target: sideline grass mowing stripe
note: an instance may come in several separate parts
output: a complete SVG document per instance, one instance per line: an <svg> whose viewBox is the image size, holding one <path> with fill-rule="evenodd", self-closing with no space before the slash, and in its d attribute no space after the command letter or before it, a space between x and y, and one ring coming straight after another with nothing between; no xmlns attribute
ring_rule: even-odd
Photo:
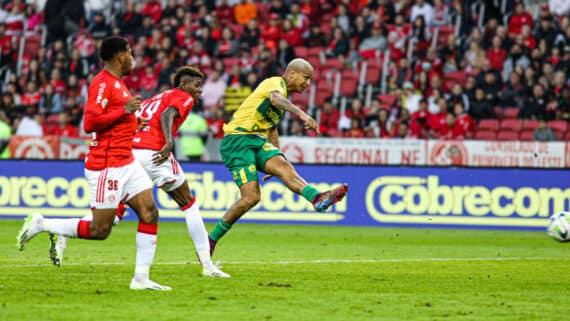
<svg viewBox="0 0 570 321"><path fill-rule="evenodd" d="M570 292L569 245L555 242L542 233L533 232L339 227L237 224L219 244L214 260L222 260L225 270L233 276L230 280L201 278L192 245L183 222L160 222L159 245L152 271L153 280L174 287L171 293L129 291L128 286L134 267L136 223L127 221L114 228L111 237L103 242L70 240L63 267L57 269L49 264L47 235L41 235L31 241L22 253L14 247L15 236L23 220L0 220L0 321L153 320L204 320L219 319L237 321L261 320L328 321L408 320L412 321L445 320L455 321L480 320L561 320L560 316L567 315L567 306L557 300Z"/></svg>

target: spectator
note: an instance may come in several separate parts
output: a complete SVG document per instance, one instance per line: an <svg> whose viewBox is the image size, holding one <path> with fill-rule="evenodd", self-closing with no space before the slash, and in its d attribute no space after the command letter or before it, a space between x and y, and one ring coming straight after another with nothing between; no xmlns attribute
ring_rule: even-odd
<svg viewBox="0 0 570 321"><path fill-rule="evenodd" d="M9 124L9 120L6 115L4 111L0 109L0 159L6 159L10 158L10 152L8 147L10 138L12 134L11 128Z"/></svg>
<svg viewBox="0 0 570 321"><path fill-rule="evenodd" d="M162 7L160 1L156 0L146 0L146 1L142 8L141 13L144 16L148 16L152 19L155 24L159 24L162 14Z"/></svg>
<svg viewBox="0 0 570 321"><path fill-rule="evenodd" d="M261 36L261 34L257 21L253 19L249 21L242 34L240 40L241 43L247 43L250 49L251 48L256 47L259 43Z"/></svg>
<svg viewBox="0 0 570 321"><path fill-rule="evenodd" d="M149 98L154 95L155 91L158 86L158 75L155 71L152 65L147 65L145 68L145 73L140 76L140 88L141 92L140 93L143 99Z"/></svg>
<svg viewBox="0 0 570 321"><path fill-rule="evenodd" d="M515 12L511 15L508 26L508 31L509 35L513 36L521 33L522 28L525 24L532 28L533 26L533 20L530 14L525 11L524 4L521 0L515 6Z"/></svg>
<svg viewBox="0 0 570 321"><path fill-rule="evenodd" d="M373 137L384 138L390 138L390 126L389 113L387 109L381 108L378 113L377 117L374 121L370 122L368 132L373 135L369 135Z"/></svg>
<svg viewBox="0 0 570 321"><path fill-rule="evenodd" d="M344 133L344 137L359 138L365 137L364 136L364 131L362 127L362 123L360 119L356 117L352 117L350 120L350 129Z"/></svg>
<svg viewBox="0 0 570 321"><path fill-rule="evenodd" d="M237 23L245 26L252 20L257 20L257 9L256 5L249 0L241 0L239 4L236 5L234 9L235 19Z"/></svg>
<svg viewBox="0 0 570 321"><path fill-rule="evenodd" d="M454 85L453 85L451 94L448 98L447 100L448 108L454 108L452 107L456 105L454 104L460 103L464 106L467 111L469 110L469 101L468 96L464 94L463 89L460 84L456 84ZM448 110L448 112L452 112L452 110Z"/></svg>
<svg viewBox="0 0 570 321"><path fill-rule="evenodd" d="M36 110L34 106L29 106L25 108L25 113L21 120L18 121L14 124L17 126L16 135L29 136L43 136L44 133L41 124L41 120L40 116L36 114Z"/></svg>
<svg viewBox="0 0 570 321"><path fill-rule="evenodd" d="M487 100L494 106L499 104L499 96L502 86L500 82L496 79L494 72L490 71L485 74L485 81L483 85L482 84L483 89L486 93Z"/></svg>
<svg viewBox="0 0 570 321"><path fill-rule="evenodd" d="M425 23L429 25L433 20L433 15L434 15L432 6L424 0L416 0L415 4L412 7L411 11L410 20L411 22L415 22L418 16L423 16Z"/></svg>
<svg viewBox="0 0 570 321"><path fill-rule="evenodd" d="M117 27L121 30L121 34L134 36L137 32L138 28L142 25L143 21L142 15L136 11L136 4L134 0L129 0L126 5L126 10L124 14L119 14L116 19Z"/></svg>
<svg viewBox="0 0 570 321"><path fill-rule="evenodd" d="M48 84L44 87L44 92L41 96L39 104L39 114L54 114L62 112L62 100L60 95L54 91L52 85Z"/></svg>
<svg viewBox="0 0 570 321"><path fill-rule="evenodd" d="M532 90L532 96L526 99L523 108L519 112L518 117L522 119L546 119L550 120L554 118L552 113L547 112L547 98L545 94L543 86L539 84L535 84Z"/></svg>
<svg viewBox="0 0 570 321"><path fill-rule="evenodd" d="M272 0L270 3L268 11L271 17L272 14L276 14L278 15L278 19L286 19L287 15L289 12L288 8L284 5L283 0Z"/></svg>
<svg viewBox="0 0 570 321"><path fill-rule="evenodd" d="M332 128L335 132L338 128L340 116L338 109L334 106L331 99L326 99L322 107L320 119L319 129L322 134L326 136L330 136L329 132Z"/></svg>
<svg viewBox="0 0 570 321"><path fill-rule="evenodd" d="M321 30L321 28L319 24L311 24L309 35L306 41L307 48L308 47L322 47L326 46L326 42L325 40L326 36Z"/></svg>
<svg viewBox="0 0 570 321"><path fill-rule="evenodd" d="M437 102L438 111L434 113L431 113L428 119L427 124L429 129L429 133L430 137L438 138L441 134L442 128L446 126L447 102L444 98L440 98Z"/></svg>
<svg viewBox="0 0 570 321"><path fill-rule="evenodd" d="M448 7L444 4L442 0L434 0L433 12L433 16L431 22L427 22L428 25L439 26L448 24Z"/></svg>
<svg viewBox="0 0 570 321"><path fill-rule="evenodd" d="M234 9L232 6L228 5L227 0L220 0L218 6L216 6L215 11L217 17L222 27L225 27L234 23L235 19L234 21L235 16Z"/></svg>
<svg viewBox="0 0 570 321"><path fill-rule="evenodd" d="M469 49L465 52L464 59L462 65L465 70L470 71L478 71L482 69L485 59L485 52L481 48L478 42L472 40L469 44Z"/></svg>
<svg viewBox="0 0 570 321"><path fill-rule="evenodd" d="M41 99L41 95L38 90L36 83L31 81L26 84L26 92L22 95L21 100L21 104L27 106L37 107Z"/></svg>
<svg viewBox="0 0 570 321"><path fill-rule="evenodd" d="M234 38L233 32L230 28L226 27L222 30L222 38L218 43L217 47L215 51L215 56L223 58L226 57L232 57L237 55L239 49L238 46L238 42Z"/></svg>
<svg viewBox="0 0 570 321"><path fill-rule="evenodd" d="M530 61L527 56L523 54L521 47L517 44L516 44L511 47L510 53L505 62L503 66L503 70L502 77L505 82L510 78L510 75L516 66L520 66L526 70L530 65Z"/></svg>
<svg viewBox="0 0 570 321"><path fill-rule="evenodd" d="M417 138L410 132L408 123L406 122L399 122L397 126L396 134L393 136L394 138L405 139Z"/></svg>
<svg viewBox="0 0 570 321"><path fill-rule="evenodd" d="M72 138L79 137L79 132L78 128L70 123L71 119L71 115L67 112L59 113L58 125L53 130L52 134L57 136L68 137Z"/></svg>
<svg viewBox="0 0 570 321"><path fill-rule="evenodd" d="M495 36L492 41L492 47L488 49L486 57L490 60L491 67L496 70L501 71L503 67L504 63L506 59L506 51L502 47L502 42L501 37Z"/></svg>
<svg viewBox="0 0 570 321"><path fill-rule="evenodd" d="M446 113L446 120L445 125L440 128L439 134L439 138L445 140L460 140L465 139L466 135L465 128L457 123L455 117L453 113Z"/></svg>
<svg viewBox="0 0 570 321"><path fill-rule="evenodd" d="M421 99L418 105L419 107L417 111L413 112L411 116L412 122L415 122L414 126L417 126L419 131L419 138L427 138L429 129L428 126L428 121L431 116L428 110L428 103L426 99Z"/></svg>
<svg viewBox="0 0 570 321"><path fill-rule="evenodd" d="M287 136L302 137L305 135L303 125L301 121L297 119L292 119L289 126L288 127Z"/></svg>
<svg viewBox="0 0 570 321"><path fill-rule="evenodd" d="M112 35L112 30L110 26L106 23L104 15L100 12L96 12L94 18L94 23L89 29L89 30L91 34L94 39L103 39Z"/></svg>
<svg viewBox="0 0 570 321"><path fill-rule="evenodd" d="M287 40L283 39L281 39L280 41L279 39L279 44L277 53L276 57L276 61L280 69L285 70L286 67L291 60L295 58L295 52L293 48Z"/></svg>
<svg viewBox="0 0 570 321"><path fill-rule="evenodd" d="M163 58L162 60L161 67L162 67L159 73L158 78L158 87L161 87L165 85L170 86L171 82L170 81L170 76L176 72L176 67L172 65L171 61L167 58Z"/></svg>
<svg viewBox="0 0 570 321"><path fill-rule="evenodd" d="M348 52L349 48L349 44L341 28L337 26L333 31L332 39L329 42L328 46L325 50L325 55L330 58L343 58Z"/></svg>
<svg viewBox="0 0 570 321"><path fill-rule="evenodd" d="M434 89L428 97L427 102L428 100L428 110L430 114L438 113L440 109L439 104L438 105L439 100L443 98L442 91L439 89Z"/></svg>
<svg viewBox="0 0 570 321"><path fill-rule="evenodd" d="M443 62L443 71L445 72L454 71L458 70L461 60L460 57L460 53L458 48L456 39L454 35L450 34L447 38L446 46L441 49L439 55Z"/></svg>
<svg viewBox="0 0 570 321"><path fill-rule="evenodd" d="M552 129L547 126L547 122L543 119L542 118L539 122L538 126L535 130L533 136L535 141L540 141L544 142L553 141L557 140L557 139Z"/></svg>
<svg viewBox="0 0 570 321"><path fill-rule="evenodd" d="M482 88L477 88L475 92L475 99L471 102L470 106L469 115L474 119L472 120L478 121L484 119L492 119L496 118L493 106L490 102L486 97L485 92Z"/></svg>
<svg viewBox="0 0 570 321"><path fill-rule="evenodd" d="M404 91L403 100L403 105L407 111L411 114L415 113L419 108L419 103L422 98L422 95L414 89L414 87L412 83L408 81L404 83L403 87Z"/></svg>
<svg viewBox="0 0 570 321"><path fill-rule="evenodd" d="M288 20L284 20L282 26L281 35L281 39L286 40L286 41L290 46L291 47L295 47L300 45L302 40L301 41L301 36L300 31L293 26L292 22Z"/></svg>
<svg viewBox="0 0 570 321"><path fill-rule="evenodd" d="M351 18L349 15L347 7L343 4L338 4L336 12L337 10L336 18L338 25L342 30L344 34L349 34L352 23Z"/></svg>
<svg viewBox="0 0 570 321"><path fill-rule="evenodd" d="M290 21L295 29L305 38L309 35L309 27L310 23L308 18L301 10L299 3L293 2L290 7L291 13L287 17L287 21Z"/></svg>
<svg viewBox="0 0 570 321"><path fill-rule="evenodd" d="M516 72L512 72L509 80L499 95L500 105L504 108L515 106L522 107L521 103L525 94L527 90L525 85L521 83L520 79L520 75Z"/></svg>
<svg viewBox="0 0 570 321"><path fill-rule="evenodd" d="M382 32L383 31L381 23L374 23L372 26L371 36L364 38L360 44L359 49L359 54L365 58L370 58L375 57L377 51L384 51L387 46L387 41L385 37Z"/></svg>
<svg viewBox="0 0 570 321"><path fill-rule="evenodd" d="M202 102L206 110L210 110L214 109L219 100L222 99L226 89L226 83L222 77L219 71L215 70L210 73L203 85L202 92Z"/></svg>
<svg viewBox="0 0 570 321"><path fill-rule="evenodd" d="M552 20L553 20L552 16L548 15L541 18L539 27L535 34L537 40L540 44L540 40L544 40L546 44L547 48L552 48L554 44L557 34L557 32L552 25Z"/></svg>

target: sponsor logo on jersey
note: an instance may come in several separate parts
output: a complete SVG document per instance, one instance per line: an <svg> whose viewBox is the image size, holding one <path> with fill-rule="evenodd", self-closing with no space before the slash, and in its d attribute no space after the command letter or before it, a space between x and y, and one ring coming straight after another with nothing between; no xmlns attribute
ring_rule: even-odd
<svg viewBox="0 0 570 321"><path fill-rule="evenodd" d="M96 99L96 104L101 104L106 86L106 84L105 83L101 83L99 86L99 87Z"/></svg>

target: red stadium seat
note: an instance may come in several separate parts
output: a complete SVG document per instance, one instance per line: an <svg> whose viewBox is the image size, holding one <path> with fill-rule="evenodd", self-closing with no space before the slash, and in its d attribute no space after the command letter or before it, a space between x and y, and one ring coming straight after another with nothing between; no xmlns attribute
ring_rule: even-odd
<svg viewBox="0 0 570 321"><path fill-rule="evenodd" d="M309 96L305 94L294 94L292 98L292 102L296 105L302 108L306 108L308 105Z"/></svg>
<svg viewBox="0 0 570 321"><path fill-rule="evenodd" d="M381 75L381 68L380 66L372 65L369 64L367 67L365 78L366 83L372 84L373 85L377 85L379 82Z"/></svg>
<svg viewBox="0 0 570 321"><path fill-rule="evenodd" d="M393 104L396 99L396 96L391 94L385 94L383 95L379 95L375 96L380 100L382 106L385 107L389 107Z"/></svg>
<svg viewBox="0 0 570 321"><path fill-rule="evenodd" d="M41 46L41 42L42 38L41 35L38 35L33 34L26 36L24 46L24 55L28 56L29 57L36 57Z"/></svg>
<svg viewBox="0 0 570 321"><path fill-rule="evenodd" d="M321 52L325 52L324 51L325 48L319 47L311 47L313 48L308 48L307 55L309 57L320 57Z"/></svg>
<svg viewBox="0 0 570 321"><path fill-rule="evenodd" d="M334 90L335 80L334 76L329 79L326 78L328 77L321 77L321 78L317 80L317 92L323 90Z"/></svg>
<svg viewBox="0 0 570 321"><path fill-rule="evenodd" d="M436 41L437 43L437 47L444 47L447 43L447 39L450 34L454 34L455 32L455 28L457 28L453 25L441 25L443 26L439 26L438 37Z"/></svg>
<svg viewBox="0 0 570 321"><path fill-rule="evenodd" d="M340 94L347 97L353 97L357 89L358 85L358 80L354 78L348 78L350 79L346 79L342 80L340 87Z"/></svg>
<svg viewBox="0 0 570 321"><path fill-rule="evenodd" d="M510 107L512 108L507 108L503 110L503 118L518 118L519 108L515 107Z"/></svg>
<svg viewBox="0 0 570 321"><path fill-rule="evenodd" d="M324 70L330 70L332 69L339 70L339 71L344 69L344 66L342 62L338 59L327 59L324 64L323 63L321 69Z"/></svg>
<svg viewBox="0 0 570 321"><path fill-rule="evenodd" d="M567 131L565 134L565 139L566 141L570 141L570 131Z"/></svg>
<svg viewBox="0 0 570 321"><path fill-rule="evenodd" d="M504 141L511 141L518 140L519 138L518 132L511 131L507 130L501 130L503 131L499 131L497 135L497 140Z"/></svg>
<svg viewBox="0 0 570 321"><path fill-rule="evenodd" d="M534 130L530 130L526 129L520 133L519 138L522 141L534 141Z"/></svg>
<svg viewBox="0 0 570 321"><path fill-rule="evenodd" d="M299 46L295 47L295 53L297 57L306 58L308 57L308 48L306 47Z"/></svg>
<svg viewBox="0 0 570 321"><path fill-rule="evenodd" d="M538 126L538 123L540 123L536 120L525 120L523 124L523 130L530 130L534 131Z"/></svg>
<svg viewBox="0 0 570 321"><path fill-rule="evenodd" d="M503 130L508 130L514 132L519 132L522 128L522 123L520 120L516 119L503 119L500 124L500 129Z"/></svg>
<svg viewBox="0 0 570 321"><path fill-rule="evenodd" d="M317 90L317 92L315 94L315 105L321 107L326 99L331 97L333 96L333 92L334 91L325 89L323 90Z"/></svg>
<svg viewBox="0 0 570 321"><path fill-rule="evenodd" d="M494 131L482 130L478 130L480 131L477 131L474 137L475 140L496 140L497 133Z"/></svg>
<svg viewBox="0 0 570 321"><path fill-rule="evenodd" d="M343 69L342 72L342 79L343 81L349 79L354 79L358 80L359 79L359 75L358 71L351 69Z"/></svg>
<svg viewBox="0 0 570 321"><path fill-rule="evenodd" d="M496 107L494 108L495 114L497 119L501 120L503 117L503 109L500 107Z"/></svg>
<svg viewBox="0 0 570 321"><path fill-rule="evenodd" d="M458 83L462 86L465 86L467 76L466 72L462 71L454 71L456 72L451 72L445 73L445 78L446 82L449 81L453 81L454 83Z"/></svg>
<svg viewBox="0 0 570 321"><path fill-rule="evenodd" d="M477 127L479 131L480 130L497 131L499 128L499 121L494 119L484 119L480 121Z"/></svg>
<svg viewBox="0 0 570 321"><path fill-rule="evenodd" d="M548 122L548 127L552 129L554 131L562 132L566 132L568 129L568 122L563 120L554 120Z"/></svg>

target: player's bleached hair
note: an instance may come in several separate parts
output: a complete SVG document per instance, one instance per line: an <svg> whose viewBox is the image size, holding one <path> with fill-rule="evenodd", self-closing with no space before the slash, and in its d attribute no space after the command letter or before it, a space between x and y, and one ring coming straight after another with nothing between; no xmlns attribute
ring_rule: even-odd
<svg viewBox="0 0 570 321"><path fill-rule="evenodd" d="M203 80L205 77L204 73L201 72L198 68L190 66L184 66L180 68L179 68L176 73L173 80L174 84L174 87L178 87L180 85L181 79L185 76L201 78Z"/></svg>
<svg viewBox="0 0 570 321"><path fill-rule="evenodd" d="M285 72L287 72L291 70L297 71L303 69L308 69L312 71L313 69L312 65L309 62L302 58L296 58L292 60L291 60L287 66Z"/></svg>

